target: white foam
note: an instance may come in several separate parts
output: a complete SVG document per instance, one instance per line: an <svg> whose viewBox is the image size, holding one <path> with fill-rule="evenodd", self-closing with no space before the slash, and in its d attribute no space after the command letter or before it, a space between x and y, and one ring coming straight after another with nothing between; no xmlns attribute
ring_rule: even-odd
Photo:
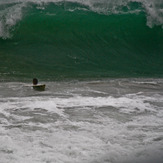
<svg viewBox="0 0 163 163"><path fill-rule="evenodd" d="M24 7L24 3L20 4L16 4L10 7L3 9L5 10L0 10L0 37L2 37L4 39L9 38L11 37L11 33L10 33L13 29L13 28L22 18L22 8Z"/></svg>
<svg viewBox="0 0 163 163"><path fill-rule="evenodd" d="M8 98L6 104L3 100L3 102L1 102L1 107L4 114L5 112L5 115L9 115L7 114L9 113L4 110L12 110L27 108L30 110L34 110L36 107L36 109L39 108L45 109L50 112L54 112L60 115L60 116L64 116L62 109L58 109L56 106L56 102L54 100L48 99L48 100L45 98Z"/></svg>
<svg viewBox="0 0 163 163"><path fill-rule="evenodd" d="M1 108L0 113L6 114L6 120L10 121L10 123L1 120L0 127L0 154L2 163L51 163L55 162L60 163L95 163L113 163L130 162L130 158L134 162L136 160L141 163L142 159L144 163L153 152L157 152L157 155L153 155L158 158L161 156L163 141L152 141L159 139L162 135L161 129L162 123L162 117L157 117L156 111L158 114L162 109L158 110L150 103L155 102L163 102L163 97L160 95L150 97L148 96L144 96L140 93L135 94L129 94L119 97L106 96L104 97L95 96L97 97L83 96L74 94L74 96L65 98L44 95L28 97L1 98L0 103ZM58 118L55 122L39 123L34 121L30 121L25 123L23 121L27 117L19 116L13 113L24 108L34 113L29 116L35 116L35 108L41 108L46 110L49 114L55 113L61 116L63 118ZM122 122L114 117L115 118L107 116L99 110L102 106L109 110L110 106L114 107L116 113L126 119L129 117L128 121ZM151 115L146 115L140 114L139 116L131 115L133 112L140 113L146 110L149 111ZM92 110L93 114L88 119L80 114L84 110L88 115ZM83 119L75 117L75 112L78 112ZM66 113L69 109L74 111L70 114ZM17 127L17 121L20 121L21 127ZM98 114L94 108L98 108L100 113ZM42 118L46 118L42 114ZM31 129L36 127L36 130ZM122 112L127 114L118 113Z"/></svg>
<svg viewBox="0 0 163 163"><path fill-rule="evenodd" d="M161 0L142 0L144 1L140 0L132 0L134 1L142 3L142 4L144 7L146 11L147 15L147 24L149 27L153 27L155 25L162 25L163 28L163 9L162 11L163 1Z"/></svg>
<svg viewBox="0 0 163 163"><path fill-rule="evenodd" d="M33 3L38 4L37 8L41 9L45 9L44 5L50 2L54 3L59 2L76 2L86 6L91 10L95 12L106 14L113 14L126 13L119 9L125 6L130 10L127 12L133 13L137 13L141 10L135 8L135 11L131 10L128 4L131 2L138 2L141 4L145 11L147 16L147 24L149 27L153 27L155 25L161 25L163 28L163 10L162 8L163 2L160 0L118 0L114 1L110 0L59 0L8 0L4 1L0 0L0 6L3 5L11 5L10 7L2 8L0 11L0 37L5 39L11 37L11 31L16 24L21 20L23 16L22 13L23 8L27 7L28 6L28 2L32 2ZM76 10L74 9L66 9L72 12Z"/></svg>
<svg viewBox="0 0 163 163"><path fill-rule="evenodd" d="M46 110L49 112L54 112L61 116L66 116L64 113L64 109L69 108L97 108L106 107L110 106L116 108L114 109L119 109L119 111L125 113L130 114L134 112L139 113L148 111L151 112L155 112L157 108L153 105L152 106L151 102L157 102L163 100L162 97L158 97L158 96L154 97L150 97L144 96L140 94L128 94L123 97L119 97L119 98L108 96L110 97L89 97L77 96L65 98L48 97L36 97L8 98L2 98L0 103L1 105L1 112L3 112L3 110L7 117L9 113L5 111L8 110L14 110L22 108L27 108L31 110L33 110L36 108L41 108Z"/></svg>

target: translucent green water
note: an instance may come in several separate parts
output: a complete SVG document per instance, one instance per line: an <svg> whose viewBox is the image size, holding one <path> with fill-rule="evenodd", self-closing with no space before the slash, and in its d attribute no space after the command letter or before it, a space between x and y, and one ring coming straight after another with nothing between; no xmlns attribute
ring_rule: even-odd
<svg viewBox="0 0 163 163"><path fill-rule="evenodd" d="M30 3L21 10L22 14L21 21L18 22L13 26L6 25L6 31L11 36L7 37L1 36L0 41L0 74L1 78L15 79L36 77L45 79L49 79L82 78L120 77L163 77L163 30L161 26L157 25L151 28L147 24L147 14L139 3L134 3L130 4L130 13L126 7L121 8L121 12L117 14L113 13L105 14L99 12L95 12L86 6L76 3L50 3L40 6L38 4ZM131 12L132 11L139 10L139 13ZM3 4L3 8L10 7Z"/></svg>

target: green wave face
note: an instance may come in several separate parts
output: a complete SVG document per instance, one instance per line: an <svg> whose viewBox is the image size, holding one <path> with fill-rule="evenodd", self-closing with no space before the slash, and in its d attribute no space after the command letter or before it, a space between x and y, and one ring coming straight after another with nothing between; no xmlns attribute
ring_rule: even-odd
<svg viewBox="0 0 163 163"><path fill-rule="evenodd" d="M35 3L30 1L26 2L22 1L11 3L9 1L5 3L0 3L0 74L1 78L6 78L11 79L16 78L29 78L36 76L40 78L47 79L79 78L119 77L163 77L163 32L161 19L156 20L163 13L156 13L156 18L152 17L144 3L127 1L122 4L109 4L104 1L101 3L85 4L77 2L61 2ZM155 8L163 4L155 4Z"/></svg>

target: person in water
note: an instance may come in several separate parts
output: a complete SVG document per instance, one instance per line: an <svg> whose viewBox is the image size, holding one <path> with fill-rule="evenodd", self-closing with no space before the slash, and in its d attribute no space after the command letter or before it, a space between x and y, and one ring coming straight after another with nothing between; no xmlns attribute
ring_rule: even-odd
<svg viewBox="0 0 163 163"><path fill-rule="evenodd" d="M38 91L44 91L45 89L45 84L40 84L42 85L39 84L38 86L38 79L37 78L33 78L33 89L37 90Z"/></svg>
<svg viewBox="0 0 163 163"><path fill-rule="evenodd" d="M37 85L38 83L38 79L34 78L33 81L33 85Z"/></svg>

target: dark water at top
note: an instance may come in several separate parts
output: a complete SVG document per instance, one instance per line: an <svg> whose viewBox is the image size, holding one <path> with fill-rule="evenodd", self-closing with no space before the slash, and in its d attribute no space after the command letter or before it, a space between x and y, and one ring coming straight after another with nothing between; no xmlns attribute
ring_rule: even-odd
<svg viewBox="0 0 163 163"><path fill-rule="evenodd" d="M156 17L152 17L145 7L143 3L129 2L126 4L116 6L115 10L109 8L109 4L94 4L91 6L79 3L66 2L50 3L42 3L40 4L28 2L15 2L11 3L0 4L0 75L1 79L17 80L24 79L28 79L35 77L52 80L71 78L80 79L87 78L120 77L163 77L163 33L162 24L157 21L157 17L161 21L161 12L156 15ZM159 4L160 9L162 4Z"/></svg>

